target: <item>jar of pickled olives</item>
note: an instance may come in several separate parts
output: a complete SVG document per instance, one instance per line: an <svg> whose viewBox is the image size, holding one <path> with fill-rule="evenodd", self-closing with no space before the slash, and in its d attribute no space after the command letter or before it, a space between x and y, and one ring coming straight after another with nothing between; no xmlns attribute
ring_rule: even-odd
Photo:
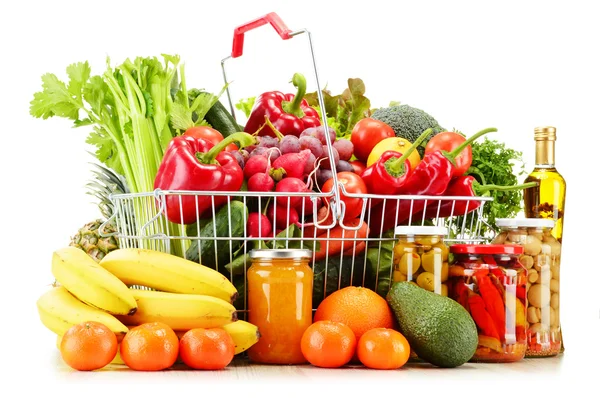
<svg viewBox="0 0 600 398"><path fill-rule="evenodd" d="M528 271L527 288L527 318L528 326L527 337L528 345L525 357L543 357L554 356L562 352L562 338L560 322L560 288L559 284L560 274L561 243L552 234L554 223L552 219L534 218L522 218L520 219L497 219L496 224L500 229L499 234L494 238L493 243L500 244L517 244L523 246L523 253L520 257L520 261Z"/></svg>
<svg viewBox="0 0 600 398"><path fill-rule="evenodd" d="M461 304L471 315L477 327L478 337L478 346L471 362L513 362L521 360L525 354L527 346L526 331L527 327L526 314L526 294L527 272L518 260L523 251L521 246L515 245L457 244L450 247L450 251L453 255L453 260L449 270L449 285L450 297Z"/></svg>
<svg viewBox="0 0 600 398"><path fill-rule="evenodd" d="M445 296L449 295L446 283L448 276L448 262L449 248L443 241L448 232L447 228L432 226L398 226L395 230L398 240L394 247L393 264L393 273L392 278L393 282L410 281L427 290Z"/></svg>

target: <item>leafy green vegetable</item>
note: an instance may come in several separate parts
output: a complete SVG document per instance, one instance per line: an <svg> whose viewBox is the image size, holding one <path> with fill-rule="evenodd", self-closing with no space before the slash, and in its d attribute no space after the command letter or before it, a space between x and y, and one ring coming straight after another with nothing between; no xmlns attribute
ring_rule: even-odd
<svg viewBox="0 0 600 398"><path fill-rule="evenodd" d="M381 297L386 297L391 284L393 257L393 251L395 243L394 236L394 228L385 232L382 237L383 241L373 241L367 249L367 256L366 279L366 286L376 291Z"/></svg>
<svg viewBox="0 0 600 398"><path fill-rule="evenodd" d="M333 96L330 91L324 89L322 92L328 125L335 130L338 137L348 137L357 122L364 118L369 117L371 113L370 108L371 104L369 99L365 95L366 90L364 82L359 78L348 78L348 87L341 94ZM322 110L320 109L317 92L307 93L304 97L310 105L316 109L322 118Z"/></svg>
<svg viewBox="0 0 600 398"><path fill-rule="evenodd" d="M487 138L482 141L472 143L472 165L466 174L473 176L482 185L489 184L509 186L519 184L519 177L526 174L525 166L521 152L507 147L505 143ZM522 190L514 191L500 191L480 192L480 196L491 196L494 200L485 203L482 211L484 223L482 223L480 235L495 234L494 226L496 218L509 218L514 217L522 210ZM459 217L454 224L458 226L462 225L462 217ZM469 226L470 222L465 223Z"/></svg>
<svg viewBox="0 0 600 398"><path fill-rule="evenodd" d="M243 111L247 119L250 115L256 99L256 97L251 97L249 98L240 100L235 106L237 109Z"/></svg>
<svg viewBox="0 0 600 398"><path fill-rule="evenodd" d="M325 297L342 288L349 286L362 286L365 260L364 252L354 256L350 256L344 255L341 260L339 255L332 256L325 260L321 260L314 263L313 268L314 277L313 290L313 307L318 306Z"/></svg>

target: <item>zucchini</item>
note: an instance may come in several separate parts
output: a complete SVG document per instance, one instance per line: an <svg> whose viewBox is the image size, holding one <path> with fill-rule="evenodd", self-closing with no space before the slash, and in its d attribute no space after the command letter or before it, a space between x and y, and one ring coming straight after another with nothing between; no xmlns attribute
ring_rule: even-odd
<svg viewBox="0 0 600 398"><path fill-rule="evenodd" d="M194 237L192 242L186 253L186 258L190 260L219 271L228 277L230 275L224 266L230 262L235 253L241 246L244 241L234 238L243 238L245 223L248 217L248 210L244 204L240 201L232 200L229 204L229 210L226 204L216 212L215 218L208 221L200 230L200 236ZM232 239L219 240L211 239L215 237L231 238ZM231 218L231 224L228 222Z"/></svg>
<svg viewBox="0 0 600 398"><path fill-rule="evenodd" d="M232 115L223 104L218 100L209 110L206 114L204 118L212 127L218 131L225 137L226 137L234 133L243 131L243 127L239 126L236 122Z"/></svg>

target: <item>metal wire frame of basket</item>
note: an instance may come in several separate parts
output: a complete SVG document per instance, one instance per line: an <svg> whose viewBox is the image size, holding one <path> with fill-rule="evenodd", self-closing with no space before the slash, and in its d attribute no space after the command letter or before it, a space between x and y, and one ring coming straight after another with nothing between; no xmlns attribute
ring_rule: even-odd
<svg viewBox="0 0 600 398"><path fill-rule="evenodd" d="M342 214L333 214L331 222L316 219L319 203L329 202L334 212L334 193L224 192L160 191L112 195L115 213L108 222L114 223L120 248L143 248L171 253L213 268L227 276L238 289L239 297L235 304L239 311L246 311L246 271L250 267L249 252L254 248L307 248L313 250L314 291L313 300L314 309L328 294L350 285L368 287L384 295L392 277L394 254L392 248L397 239L394 229L371 229L366 237L358 232L364 222L369 226L375 224L373 205L379 202L383 209L380 221L392 219L391 224L419 226L426 225L444 226L449 229L445 239L448 243L478 243L486 239L479 235L483 221L482 214L483 203L493 199L488 197L395 196L347 193L341 185L342 194L346 197L362 200L362 212L352 227L343 222L344 203L341 203ZM290 199L297 197L310 203L299 211L299 222L281 230L261 231L261 238L248 236L247 219L249 212L264 211L268 204L277 201L279 211L286 211L285 217L289 225ZM168 214L166 198L175 198L181 203L184 198L196 200L200 196L209 196L213 205L205 214L196 213L196 223L185 225L173 223L168 219L181 219L182 215ZM426 217L426 213L415 210L428 208L438 215L442 204L452 203L452 211L449 217ZM409 202L411 211L409 218L399 220L397 212L384 210ZM476 210L466 213L458 213L453 209L466 208L473 201L479 202ZM227 197L224 205L214 206L217 197ZM317 258L316 251L325 244L325 255ZM245 209L240 215L239 207Z"/></svg>

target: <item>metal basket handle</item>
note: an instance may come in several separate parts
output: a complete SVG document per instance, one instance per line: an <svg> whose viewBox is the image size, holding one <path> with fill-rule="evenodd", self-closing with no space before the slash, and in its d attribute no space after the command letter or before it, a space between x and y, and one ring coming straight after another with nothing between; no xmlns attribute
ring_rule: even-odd
<svg viewBox="0 0 600 398"><path fill-rule="evenodd" d="M235 28L233 38L232 51L230 55L221 60L222 73L226 87L226 92L231 113L236 121L235 111L228 86L228 82L225 65L226 61L232 58L237 58L243 54L244 34L250 30L255 29L268 23L272 26L283 40L287 40L295 36L306 33L308 40L311 55L319 105L322 111L321 120L325 131L329 131L329 127L327 123L327 118L323 116L325 105L319 81L318 71L314 53L314 49L310 32L306 29L302 29L297 31L291 31L274 11L263 16L241 25ZM331 209L334 221L343 219L344 215L344 208L341 204L339 184L336 168L334 164L330 162L333 179L333 185L334 205ZM329 159L333 159L333 146L329 134L325 134Z"/></svg>

